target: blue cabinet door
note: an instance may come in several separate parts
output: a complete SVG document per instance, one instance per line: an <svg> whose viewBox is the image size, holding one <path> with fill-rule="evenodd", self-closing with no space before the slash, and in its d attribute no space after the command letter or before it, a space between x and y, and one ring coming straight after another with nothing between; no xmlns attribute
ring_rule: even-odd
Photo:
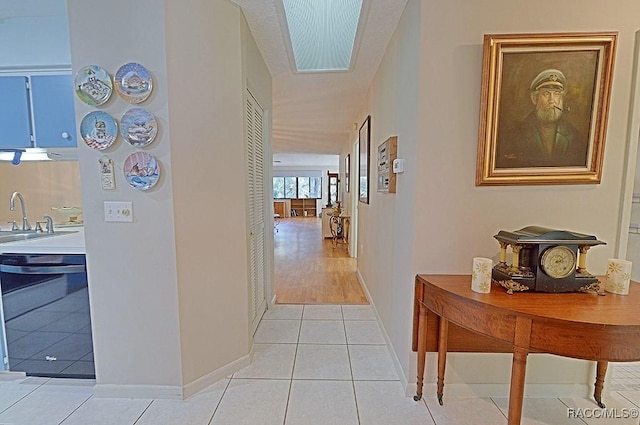
<svg viewBox="0 0 640 425"><path fill-rule="evenodd" d="M27 79L23 76L8 76L4 77L0 77L0 148L22 148L31 147L31 131L28 94L27 87Z"/></svg>
<svg viewBox="0 0 640 425"><path fill-rule="evenodd" d="M51 147L76 147L77 143L74 101L73 81L71 75L38 75L31 77L32 102L34 126L35 146L44 148Z"/></svg>

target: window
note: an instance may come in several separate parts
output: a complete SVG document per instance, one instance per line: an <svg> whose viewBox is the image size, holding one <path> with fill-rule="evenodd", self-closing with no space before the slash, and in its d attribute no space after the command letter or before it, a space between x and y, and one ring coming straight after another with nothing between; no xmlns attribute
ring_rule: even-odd
<svg viewBox="0 0 640 425"><path fill-rule="evenodd" d="M295 177L285 177L285 198L297 198L297 178Z"/></svg>
<svg viewBox="0 0 640 425"><path fill-rule="evenodd" d="M339 174L335 173L328 173L329 189L329 200L328 205L332 206L337 202L338 198L338 192Z"/></svg>
<svg viewBox="0 0 640 425"><path fill-rule="evenodd" d="M309 198L309 177L298 177L298 198Z"/></svg>
<svg viewBox="0 0 640 425"><path fill-rule="evenodd" d="M310 180L310 197L319 199L322 198L322 178L320 177L311 177Z"/></svg>
<svg viewBox="0 0 640 425"><path fill-rule="evenodd" d="M318 199L322 198L322 177L273 177L273 199L314 198Z"/></svg>
<svg viewBox="0 0 640 425"><path fill-rule="evenodd" d="M274 177L273 180L273 198L276 199L281 199L285 198L285 188L284 177Z"/></svg>

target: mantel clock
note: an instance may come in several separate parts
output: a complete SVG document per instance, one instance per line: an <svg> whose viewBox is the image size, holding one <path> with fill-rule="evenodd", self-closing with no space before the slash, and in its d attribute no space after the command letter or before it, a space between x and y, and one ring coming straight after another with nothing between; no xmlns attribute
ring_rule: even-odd
<svg viewBox="0 0 640 425"><path fill-rule="evenodd" d="M594 245L606 244L594 236L563 230L558 230L535 226L530 226L516 231L501 231L493 237L500 243L500 262L494 266L492 273L492 280L510 293L530 290L538 292L571 292L576 291L601 293L600 283L596 277L586 270L586 253ZM513 256L511 264L507 264L507 250L510 246Z"/></svg>

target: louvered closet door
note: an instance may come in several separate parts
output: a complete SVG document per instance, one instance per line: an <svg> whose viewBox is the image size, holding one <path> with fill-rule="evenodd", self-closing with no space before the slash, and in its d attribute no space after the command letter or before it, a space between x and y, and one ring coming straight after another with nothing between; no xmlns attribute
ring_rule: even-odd
<svg viewBox="0 0 640 425"><path fill-rule="evenodd" d="M251 333L255 332L266 306L265 291L265 202L264 179L263 110L250 92L247 92L246 116L247 124L247 161L248 179L249 257L250 293L250 313Z"/></svg>

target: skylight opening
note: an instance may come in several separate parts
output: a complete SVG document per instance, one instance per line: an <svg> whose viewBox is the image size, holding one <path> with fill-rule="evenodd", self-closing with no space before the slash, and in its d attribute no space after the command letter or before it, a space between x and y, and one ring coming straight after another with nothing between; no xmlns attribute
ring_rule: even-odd
<svg viewBox="0 0 640 425"><path fill-rule="evenodd" d="M283 3L296 70L300 72L346 71L350 69L363 0L283 0Z"/></svg>

